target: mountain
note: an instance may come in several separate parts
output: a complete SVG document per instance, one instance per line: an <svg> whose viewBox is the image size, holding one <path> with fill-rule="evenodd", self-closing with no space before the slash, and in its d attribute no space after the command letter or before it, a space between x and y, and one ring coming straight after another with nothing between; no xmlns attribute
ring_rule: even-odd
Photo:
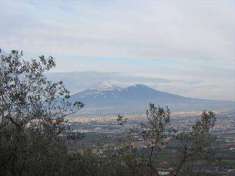
<svg viewBox="0 0 235 176"><path fill-rule="evenodd" d="M172 84L171 80L167 80L167 79L147 77L132 75L127 75L123 73L109 72L99 72L89 71L85 71L83 72L48 72L46 75L47 79L53 81L63 81L64 84L69 91L73 94L94 87L97 89L103 89L106 87L113 87L113 85L123 86L127 86L131 84L134 84L139 83L148 85L149 84L161 87L161 84L162 86L170 88L166 85L170 85Z"/></svg>
<svg viewBox="0 0 235 176"><path fill-rule="evenodd" d="M130 113L128 114L137 113L144 113L149 103L154 103L163 106L168 106L173 111L201 111L206 109L211 110L219 111L228 110L235 108L235 102L227 101L208 100L191 98L181 96L169 93L156 90L145 85L140 84L136 84L125 88L109 85L105 85L102 89L102 85L98 88L92 89L88 89L73 95L72 97L72 101L80 101L85 104L85 108L80 112L86 114L112 114L123 113L121 114Z"/></svg>

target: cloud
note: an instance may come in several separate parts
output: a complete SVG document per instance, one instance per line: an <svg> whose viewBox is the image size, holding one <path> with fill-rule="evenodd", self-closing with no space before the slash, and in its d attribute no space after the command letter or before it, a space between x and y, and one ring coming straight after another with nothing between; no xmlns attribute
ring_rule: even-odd
<svg viewBox="0 0 235 176"><path fill-rule="evenodd" d="M172 93L189 97L201 98L218 99L230 100L234 100L235 96L230 94L234 89L234 82L228 82L227 80L221 81L219 85L217 85L217 82L213 82L202 80L196 80L164 79L161 77L156 77L158 76L152 77L138 76L120 73L108 72L89 72L78 72L54 73L50 73L47 75L49 79L58 81L63 80L66 86L72 93L76 93L82 90L92 88L100 87L104 83L110 83L110 84L122 87L126 87L133 84L144 84L161 91L164 91Z"/></svg>
<svg viewBox="0 0 235 176"><path fill-rule="evenodd" d="M225 59L234 60L235 54L234 29L235 31L235 6L234 1L230 0L199 1L189 0L170 1L168 0L151 0L145 1L141 0L97 1L93 0L87 1L65 1L59 0L50 2L48 1L26 1L3 1L3 10L1 19L7 28L1 29L2 46L19 48L23 46L26 50L41 51L52 53L57 53L78 54L84 56L93 56L147 58L198 58L202 57L207 58Z"/></svg>
<svg viewBox="0 0 235 176"><path fill-rule="evenodd" d="M233 76L235 72L235 2L231 0L179 0L175 1L169 0L72 0L68 1L62 0L49 1L45 0L23 0L15 1L1 0L0 27L0 47L7 49L23 49L28 56L43 54L54 55L57 59L57 71L85 71L90 70L112 72L122 72L129 75L151 77L158 77L174 80L161 86L167 90L208 98L235 99L235 80ZM187 84L194 80L197 84Z"/></svg>

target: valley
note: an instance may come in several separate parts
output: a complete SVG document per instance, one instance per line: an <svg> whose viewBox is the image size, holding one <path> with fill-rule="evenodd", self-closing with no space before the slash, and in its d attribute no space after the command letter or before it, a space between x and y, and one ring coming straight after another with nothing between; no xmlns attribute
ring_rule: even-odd
<svg viewBox="0 0 235 176"><path fill-rule="evenodd" d="M90 150L96 153L103 150L104 146L117 146L121 143L125 141L124 138L127 139L130 134L130 131L137 131L142 128L142 124L145 123L146 119L144 115L130 115L124 117L128 119L124 125L120 125L116 120L117 118L114 116L111 117L109 116L101 118L91 117L80 117L82 118L76 117L68 118L70 124L74 132L78 132L84 135L81 139L71 143L69 143L70 149L76 151L80 152L84 149L90 148ZM216 115L216 123L214 127L212 132L216 137L216 141L214 145L215 146L214 151L216 152L215 159L212 165L205 167L205 165L201 166L196 166L197 169L201 168L203 171L213 175L215 174L219 176L222 175L232 176L235 172L235 137L235 112L227 112L221 113L221 112ZM186 131L190 130L192 126L199 118L200 112L184 112L186 113L180 112L182 113L172 113L170 125L178 132ZM173 142L164 150L165 151L160 153L160 160L164 158L165 160L170 161L176 159L177 155L174 152L179 146ZM134 146L141 149L144 149L144 144L141 137L136 133L138 135L134 135L134 140L132 140ZM169 171L169 168L166 163L160 169L165 171Z"/></svg>

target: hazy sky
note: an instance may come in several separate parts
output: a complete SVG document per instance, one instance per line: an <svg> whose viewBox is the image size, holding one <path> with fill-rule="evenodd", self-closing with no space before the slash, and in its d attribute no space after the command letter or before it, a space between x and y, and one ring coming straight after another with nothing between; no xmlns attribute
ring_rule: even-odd
<svg viewBox="0 0 235 176"><path fill-rule="evenodd" d="M43 54L51 55L56 57L57 65L56 71L90 71L115 72L135 76L159 78L168 80L168 84L154 86L159 89L194 97L235 100L235 0L229 0L50 0L0 0L0 47L6 50L11 49L22 49L28 57Z"/></svg>

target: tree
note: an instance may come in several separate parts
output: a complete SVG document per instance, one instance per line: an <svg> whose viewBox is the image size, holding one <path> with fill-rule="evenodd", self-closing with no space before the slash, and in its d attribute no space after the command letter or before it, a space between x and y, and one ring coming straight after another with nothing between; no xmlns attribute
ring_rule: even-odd
<svg viewBox="0 0 235 176"><path fill-rule="evenodd" d="M150 168L151 170L150 175L158 175L158 171L156 167L154 167L153 160L153 158L156 158L158 154L163 148L166 144L167 134L167 125L169 124L170 120L170 111L168 107L165 109L159 106L156 107L154 104L150 104L148 109L146 112L147 119L147 123L144 126L145 130L143 132L143 138L147 147L148 151L148 157L147 164Z"/></svg>
<svg viewBox="0 0 235 176"><path fill-rule="evenodd" d="M101 152L95 153L88 150L82 154L78 152L74 153L68 150L63 137L68 137L75 140L81 137L73 135L66 124L64 117L83 107L83 103L70 101L69 91L64 87L63 82L54 82L47 80L44 73L56 66L53 57L46 58L41 55L38 60L34 59L30 61L23 60L23 52L13 51L9 54L2 54L0 49L0 158L0 176L39 176L43 175L48 176L55 175L60 176L73 175L100 176L104 175L121 176L159 176L159 161L167 161L159 157L161 152L165 150L168 145L175 142L177 145L177 150L179 154L176 158L176 163L169 175L173 176L198 174L192 165L199 161L201 162L210 159L212 151L211 146L214 138L211 134L211 130L215 123L215 114L212 112L203 112L200 120L196 122L189 131L183 132L178 132L170 127L170 111L168 107L164 108L150 104L146 114L147 120L141 128L133 130L127 135L123 133L124 140L120 140L119 146L116 143L104 148ZM120 126L124 126L128 120L122 116L118 115L117 121Z"/></svg>
<svg viewBox="0 0 235 176"><path fill-rule="evenodd" d="M64 87L63 82L53 82L46 79L44 73L55 67L54 59L51 57L40 56L38 60L34 59L27 61L23 59L23 52L19 52L14 50L9 54L4 54L0 53L0 139L0 175L24 175L27 173L33 175L53 175L55 171L54 167L60 165L59 159L63 158L65 156L66 150L61 140L62 133L65 132L66 126L64 119L65 116L76 111L76 108L82 108L83 104L80 102L73 103L69 101L70 96L68 90ZM37 166L38 170L35 174L35 166Z"/></svg>
<svg viewBox="0 0 235 176"><path fill-rule="evenodd" d="M9 121L16 126L20 128L25 126L28 122L35 119L39 122L47 122L52 123L52 119L61 119L68 114L73 112L74 108L72 107L71 102L67 101L70 96L68 90L64 86L62 81L58 82L53 82L46 79L44 73L55 66L54 58L50 57L46 59L44 56L40 56L38 62L35 58L30 61L26 61L22 59L24 53L13 50L9 55L1 55L0 68L0 102L1 118L3 122ZM74 104L81 106L78 102Z"/></svg>
<svg viewBox="0 0 235 176"><path fill-rule="evenodd" d="M168 107L165 109L161 107L157 107L153 104L150 104L148 109L146 113L147 118L147 122L144 126L145 128L143 138L146 144L148 152L147 167L148 165L151 169L150 175L159 175L158 165L153 161L159 159L159 154L166 148L174 142L176 142L179 155L175 157L177 161L175 166L170 173L171 176L186 175L191 175L197 171L193 170L192 165L196 163L206 161L212 157L213 151L213 144L215 137L211 134L211 130L214 126L216 120L214 112L209 111L205 111L201 114L201 118L193 125L191 131L185 132L178 132L170 127L170 111ZM162 163L163 162L170 162L165 160L160 159Z"/></svg>
<svg viewBox="0 0 235 176"><path fill-rule="evenodd" d="M179 154L180 152L179 161L172 175L177 176L179 175L192 174L193 170L193 168L191 168L196 161L205 161L210 160L213 155L213 149L212 145L215 140L215 138L211 133L211 129L214 127L216 119L215 115L213 112L209 111L207 112L205 111L201 114L201 118L192 126L192 128L190 132L182 132L177 135L176 139L178 140L180 146L178 149Z"/></svg>

